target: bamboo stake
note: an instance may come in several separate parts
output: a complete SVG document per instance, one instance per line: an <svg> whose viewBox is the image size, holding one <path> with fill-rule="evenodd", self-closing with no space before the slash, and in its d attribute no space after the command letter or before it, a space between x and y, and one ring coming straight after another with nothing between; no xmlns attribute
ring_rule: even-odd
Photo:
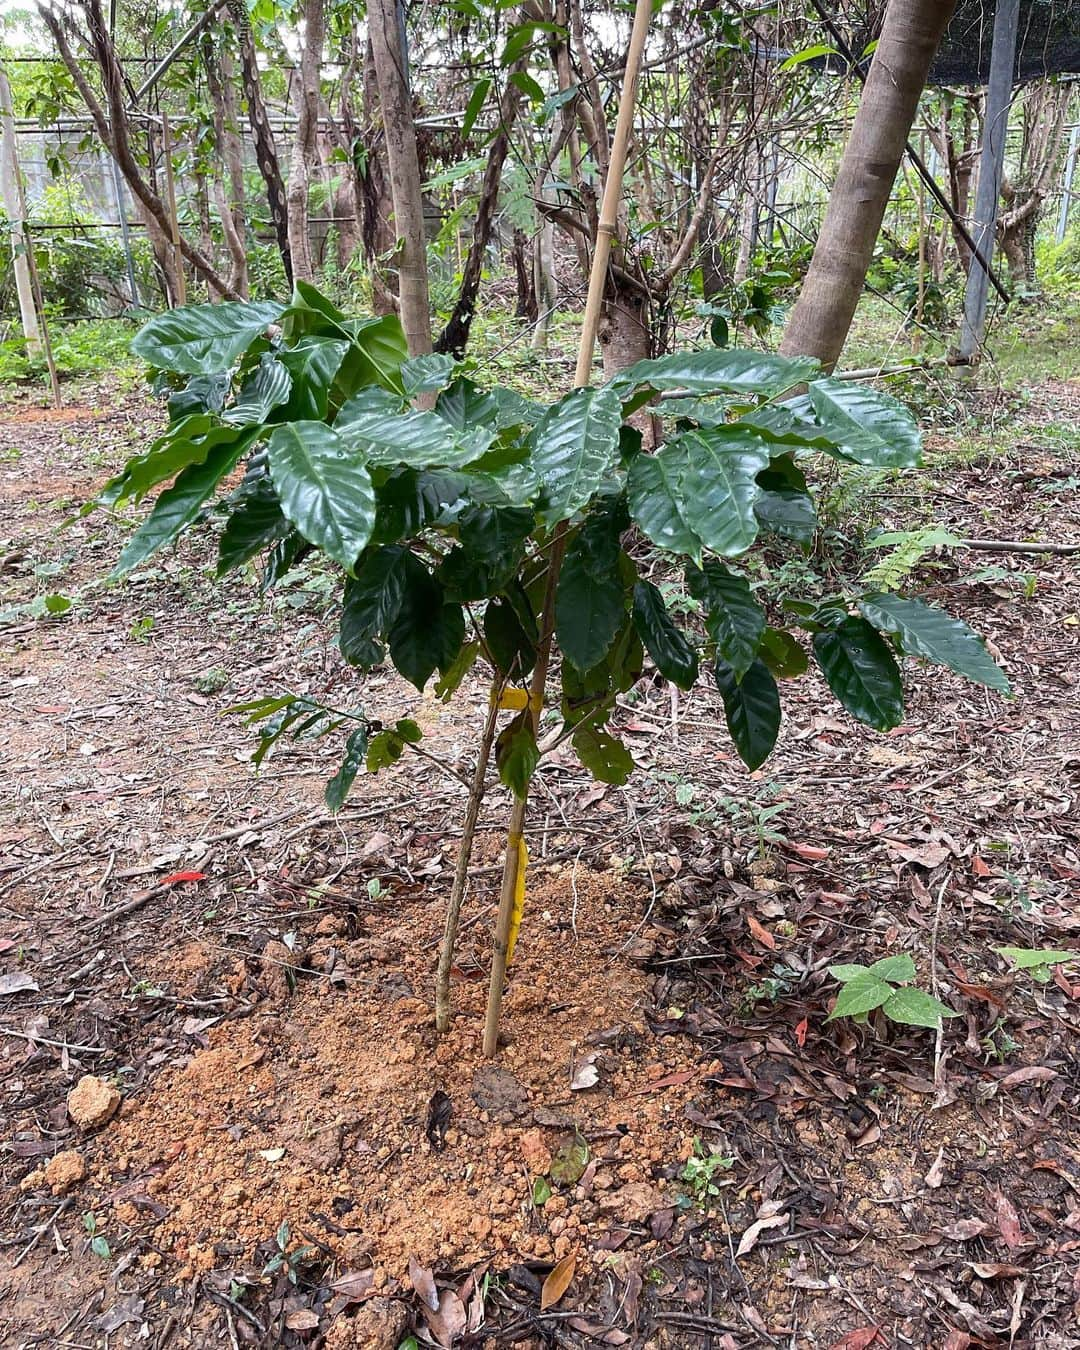
<svg viewBox="0 0 1080 1350"><path fill-rule="evenodd" d="M617 233L617 219L635 104L636 86L652 13L652 0L636 0L636 4L614 137L611 148L597 232L574 383L579 388L589 384L613 239ZM519 850L527 809L527 796L514 800L509 822L499 907L494 940L491 977L483 1041L483 1055L493 1057L497 1051L500 1014L520 855ZM554 529L536 660L530 687L529 712L535 736L544 698L554 630L554 606L559 573L566 547L568 523L563 521Z"/></svg>
<svg viewBox="0 0 1080 1350"><path fill-rule="evenodd" d="M184 272L184 261L181 248L181 239L178 216L168 117L163 111L162 116L162 150L164 160L170 221L177 279L177 302L182 308L186 303L186 280Z"/></svg>

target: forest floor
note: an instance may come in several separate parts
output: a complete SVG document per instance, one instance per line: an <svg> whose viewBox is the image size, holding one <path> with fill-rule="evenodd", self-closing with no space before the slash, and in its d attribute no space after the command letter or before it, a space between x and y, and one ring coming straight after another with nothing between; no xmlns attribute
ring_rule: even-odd
<svg viewBox="0 0 1080 1350"><path fill-rule="evenodd" d="M1080 947L1080 559L946 550L919 568L920 590L986 634L1014 682L1011 701L913 664L906 724L884 738L855 726L810 676L788 693L779 751L751 776L732 755L715 698L702 686L676 705L646 678L616 714L641 770L624 790L594 785L570 759L545 762L531 815L528 907L505 1003L505 1046L493 1064L478 1049L506 799L493 789L484 811L453 986L457 1015L448 1037L434 1036L430 988L465 791L457 778L418 755L358 784L336 819L321 802L340 745L290 741L254 772L252 731L226 707L282 690L363 704L371 715L416 717L443 763L467 766L487 691L478 683L448 707L381 672L360 680L335 655L329 576L315 569L266 600L251 579L215 584L205 535L116 586L102 582L132 524L98 513L64 524L159 423L161 411L128 383L68 385L69 408L53 415L30 390L0 413L0 712L0 1169L0 1344L6 1346L326 1346L331 1350L420 1344L661 1347L1080 1346L1080 961L1040 982L994 950ZM1056 378L1009 394L968 395L928 427L928 470L846 485L837 514L942 526L960 536L1080 543L1080 380ZM825 1020L837 987L826 967L904 952L957 1016L934 1031ZM120 1092L120 1110L95 1130L73 1124L66 1097L85 1074ZM74 599L66 613L42 612L48 592Z"/></svg>

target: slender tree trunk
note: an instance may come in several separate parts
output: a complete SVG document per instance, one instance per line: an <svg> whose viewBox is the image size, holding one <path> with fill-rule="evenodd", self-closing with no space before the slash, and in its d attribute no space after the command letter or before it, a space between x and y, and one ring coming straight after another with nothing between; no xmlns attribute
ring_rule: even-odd
<svg viewBox="0 0 1080 1350"><path fill-rule="evenodd" d="M95 58L102 76L108 111L100 103L80 63L72 51L60 17L39 0L38 11L52 34L60 57L78 89L101 141L113 156L120 171L145 215L152 217L163 235L171 234L168 208L144 177L131 147L124 95L124 78L114 47L107 33L99 0L85 0L84 8ZM180 251L210 287L225 299L240 299L238 293L218 274L211 261L186 239L179 240Z"/></svg>
<svg viewBox="0 0 1080 1350"><path fill-rule="evenodd" d="M308 209L311 169L315 161L320 100L320 74L325 34L325 0L304 0L304 39L301 53L298 92L298 122L291 163L287 197L288 236L294 279L313 282L315 269L308 222Z"/></svg>
<svg viewBox="0 0 1080 1350"><path fill-rule="evenodd" d="M395 234L399 244L397 252L399 312L411 356L432 352L432 341L422 187L402 25L396 0L369 0L368 17L385 137L394 215Z"/></svg>
<svg viewBox="0 0 1080 1350"><path fill-rule="evenodd" d="M243 149L234 89L234 74L231 57L225 50L215 53L212 39L207 34L202 42L208 89L213 107L216 146L224 174L214 173L214 196L225 240L232 262L230 284L245 299L250 295L245 236Z"/></svg>
<svg viewBox="0 0 1080 1350"><path fill-rule="evenodd" d="M511 260L515 275L517 298L515 317L534 324L538 316L537 296L528 251L528 241L523 231L515 228L512 241Z"/></svg>
<svg viewBox="0 0 1080 1350"><path fill-rule="evenodd" d="M780 345L783 354L816 356L826 369L832 369L840 356L862 289L892 188L931 63L952 13L954 0L890 0L882 30L805 281Z"/></svg>
<svg viewBox="0 0 1080 1350"><path fill-rule="evenodd" d="M31 245L22 216L17 144L10 86L6 72L0 67L0 185L3 204L11 234L13 266L22 327L28 356L38 359L42 352L41 334L34 300L28 250Z"/></svg>
<svg viewBox="0 0 1080 1350"><path fill-rule="evenodd" d="M265 186L268 205L287 280L291 286L293 277L288 235L286 195L273 135L262 91L256 51L244 0L227 0L227 7L238 34L243 89L248 108L248 118L256 154L256 161Z"/></svg>
<svg viewBox="0 0 1080 1350"><path fill-rule="evenodd" d="M435 346L437 351L463 357L467 345L483 270L483 266L492 233L503 168L509 148L511 131L516 120L522 97L521 91L516 84L508 83L499 108L500 125L490 145L476 209L473 236L463 271L459 295L449 319ZM512 66L510 75L525 68L525 60Z"/></svg>
<svg viewBox="0 0 1080 1350"><path fill-rule="evenodd" d="M363 147L361 162L357 169L358 205L364 254L369 264L375 312L383 314L398 312L398 300L388 274L387 261L394 247L396 236L392 222L393 204L389 188L389 172L376 73L371 40L366 43L362 80L364 128L357 136Z"/></svg>

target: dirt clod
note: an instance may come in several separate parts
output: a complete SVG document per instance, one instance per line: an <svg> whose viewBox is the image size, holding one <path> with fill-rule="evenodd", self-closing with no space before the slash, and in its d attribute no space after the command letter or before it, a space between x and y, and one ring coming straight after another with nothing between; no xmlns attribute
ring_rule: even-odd
<svg viewBox="0 0 1080 1350"><path fill-rule="evenodd" d="M83 1130L99 1129L113 1117L120 1105L121 1095L118 1089L93 1075L84 1075L69 1093L67 1099L67 1111L73 1122Z"/></svg>
<svg viewBox="0 0 1080 1350"><path fill-rule="evenodd" d="M77 1150L65 1150L55 1155L45 1166L43 1170L44 1180L54 1195L64 1195L84 1180L87 1174L87 1165L82 1155Z"/></svg>
<svg viewBox="0 0 1080 1350"><path fill-rule="evenodd" d="M405 1305L397 1300L386 1298L373 1298L361 1306L355 1317L340 1319L331 1327L326 1340L326 1350L395 1350L408 1328L408 1313Z"/></svg>

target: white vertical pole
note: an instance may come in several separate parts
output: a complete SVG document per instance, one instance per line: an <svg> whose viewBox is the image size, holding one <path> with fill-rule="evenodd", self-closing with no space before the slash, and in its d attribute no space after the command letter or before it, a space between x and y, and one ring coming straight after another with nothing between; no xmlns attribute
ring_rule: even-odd
<svg viewBox="0 0 1080 1350"><path fill-rule="evenodd" d="M987 91L973 233L978 251L988 264L992 264L1012 91L1019 20L1019 0L997 0L994 22L990 73ZM988 270L973 263L968 272L959 354L962 360L975 362L985 331L988 291Z"/></svg>
<svg viewBox="0 0 1080 1350"><path fill-rule="evenodd" d="M1056 241L1059 245L1064 241L1067 230L1068 219L1073 193L1073 186L1080 143L1080 121L1072 127L1064 177L1062 198L1056 233Z"/></svg>
<svg viewBox="0 0 1080 1350"><path fill-rule="evenodd" d="M40 358L42 354L41 334L35 305L28 253L30 238L22 212L22 195L19 189L19 165L10 85L5 71L0 67L0 174L0 190L11 233L14 275L23 331L29 357Z"/></svg>

